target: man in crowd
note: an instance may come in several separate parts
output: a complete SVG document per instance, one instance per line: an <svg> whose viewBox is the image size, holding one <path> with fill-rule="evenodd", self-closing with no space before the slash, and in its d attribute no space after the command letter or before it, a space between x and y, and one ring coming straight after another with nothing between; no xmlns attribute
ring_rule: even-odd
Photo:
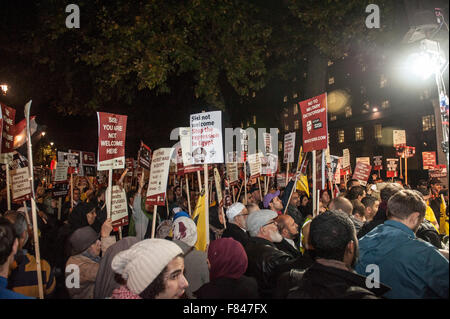
<svg viewBox="0 0 450 319"><path fill-rule="evenodd" d="M251 203L253 203L259 206L260 209L264 208L263 207L260 190L258 187L253 187L249 190L248 195L248 204Z"/></svg>
<svg viewBox="0 0 450 319"><path fill-rule="evenodd" d="M28 229L26 219L22 213L18 211L7 211L4 217L10 221L13 226L16 235L19 239L19 243L16 256L11 268L11 272L8 279L9 283L8 287L14 291L30 297L39 298L39 292L37 274L37 263L35 257L27 252L27 251L24 247L29 238ZM43 285L43 292L46 297L51 295L55 289L55 280L54 271L46 260L41 258L40 260Z"/></svg>
<svg viewBox="0 0 450 319"><path fill-rule="evenodd" d="M268 209L275 212L279 215L283 213L282 212L284 207L282 202L280 198L279 197L280 193L279 189L278 191L270 193L267 194L264 198L264 200L263 205L265 209Z"/></svg>
<svg viewBox="0 0 450 319"><path fill-rule="evenodd" d="M421 298L449 298L449 262L435 247L428 243L417 239L415 234L425 216L426 206L425 202L416 192L409 190L401 190L391 197L388 202L388 220L374 229L369 236L363 237L360 241L360 259L355 269L359 274L367 275L368 265L376 265L379 269L380 281L391 287L391 291L384 295L388 298Z"/></svg>
<svg viewBox="0 0 450 319"><path fill-rule="evenodd" d="M375 197L371 196L365 196L361 201L361 202L364 206L364 215L366 220L365 223L372 221L376 214L377 213L380 202Z"/></svg>
<svg viewBox="0 0 450 319"><path fill-rule="evenodd" d="M294 222L298 225L303 225L303 218L301 213L298 208L300 204L300 196L298 192L294 191L289 202L286 213L287 214L293 218Z"/></svg>
<svg viewBox="0 0 450 319"><path fill-rule="evenodd" d="M226 212L227 217L228 221L227 228L223 231L222 237L231 237L239 242L245 247L250 237L247 231L247 219L249 214L247 209L241 202L236 202L230 206Z"/></svg>
<svg viewBox="0 0 450 319"><path fill-rule="evenodd" d="M299 233L297 224L291 216L286 214L282 215L279 215L276 219L278 230L283 238L281 242L274 244L277 248L289 254L295 258L301 256L301 253L299 249Z"/></svg>
<svg viewBox="0 0 450 319"><path fill-rule="evenodd" d="M314 255L315 263L305 271L300 273L296 276L291 276L297 278L296 287L289 293L288 298L303 299L339 298L340 299L375 299L388 291L390 289L379 282L373 283L372 288L367 287L367 278L361 275L357 274L353 271L358 255L358 242L353 224L347 214L340 211L328 211L319 215L311 221L310 232L310 245Z"/></svg>
<svg viewBox="0 0 450 319"><path fill-rule="evenodd" d="M72 199L73 204L73 208L72 209L71 199L65 201L65 202L62 207L62 219L63 221L68 219L69 216L73 209L74 208L81 202L80 195L80 191L78 188L74 187L73 192L73 201ZM69 193L69 198L70 196L70 191Z"/></svg>
<svg viewBox="0 0 450 319"><path fill-rule="evenodd" d="M352 187L356 186L360 186L360 184L359 180L355 179L354 180L353 178L348 181L346 187L347 185L347 191L349 191Z"/></svg>
<svg viewBox="0 0 450 319"><path fill-rule="evenodd" d="M353 186L351 189L347 191L346 197L351 201L356 199L360 201L366 196L365 188L359 185L355 185L357 186Z"/></svg>
<svg viewBox="0 0 450 319"><path fill-rule="evenodd" d="M331 201L329 206L329 210L335 210L340 211L346 214L347 214L352 222L354 226L354 227L358 229L362 227L362 223L357 219L353 216L353 207L352 202L346 198L342 196L337 196L339 197L336 197ZM355 186L353 188L357 187L359 186Z"/></svg>
<svg viewBox="0 0 450 319"><path fill-rule="evenodd" d="M9 221L3 217L0 217L0 299L26 299L31 298L15 292L11 290L7 289L8 281L8 275L10 266L14 261L14 257L17 251L19 244L18 238L16 236L13 227Z"/></svg>
<svg viewBox="0 0 450 319"><path fill-rule="evenodd" d="M276 212L266 209L254 212L248 217L247 224L249 232L251 237L245 248L248 258L248 263L247 276L253 277L257 280L260 294L264 298L271 298L273 289L275 288L277 277L284 272L294 268L304 269L311 265L311 261L303 257L295 258L276 248L275 243L281 242L284 239L278 231L276 219L278 215Z"/></svg>
<svg viewBox="0 0 450 319"><path fill-rule="evenodd" d="M351 218L354 224L357 234L365 222L365 208L361 201L357 199L355 199L351 201L351 203L353 207Z"/></svg>

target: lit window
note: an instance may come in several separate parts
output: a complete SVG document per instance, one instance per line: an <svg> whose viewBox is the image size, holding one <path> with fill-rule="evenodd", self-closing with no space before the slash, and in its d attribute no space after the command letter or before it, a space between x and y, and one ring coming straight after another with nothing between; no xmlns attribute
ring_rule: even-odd
<svg viewBox="0 0 450 319"><path fill-rule="evenodd" d="M299 129L299 120L295 120L294 123L294 129Z"/></svg>
<svg viewBox="0 0 450 319"><path fill-rule="evenodd" d="M253 115L253 123L255 126L256 122L256 115Z"/></svg>
<svg viewBox="0 0 450 319"><path fill-rule="evenodd" d="M284 113L284 117L287 118L288 117L288 113Z"/></svg>
<svg viewBox="0 0 450 319"><path fill-rule="evenodd" d="M377 124L374 126L375 132L375 138L377 139L381 139L382 137L382 126L381 124Z"/></svg>
<svg viewBox="0 0 450 319"><path fill-rule="evenodd" d="M328 66L330 66L334 64L334 62L330 60L328 60Z"/></svg>
<svg viewBox="0 0 450 319"><path fill-rule="evenodd" d="M293 107L293 113L294 115L298 114L298 104L294 104Z"/></svg>
<svg viewBox="0 0 450 319"><path fill-rule="evenodd" d="M253 92L252 95L253 98L257 97L256 96L256 92Z"/></svg>
<svg viewBox="0 0 450 319"><path fill-rule="evenodd" d="M345 109L345 114L347 118L352 116L352 110L351 106L346 106Z"/></svg>
<svg viewBox="0 0 450 319"><path fill-rule="evenodd" d="M298 93L294 93L293 96L293 98L297 98L298 97Z"/></svg>
<svg viewBox="0 0 450 319"><path fill-rule="evenodd" d="M284 96L283 101L283 102L287 102L287 96Z"/></svg>
<svg viewBox="0 0 450 319"><path fill-rule="evenodd" d="M363 64L361 69L363 73L364 72L366 71L366 65Z"/></svg>
<svg viewBox="0 0 450 319"><path fill-rule="evenodd" d="M330 77L328 82L330 86L331 85L335 83L335 81L334 77Z"/></svg>
<svg viewBox="0 0 450 319"><path fill-rule="evenodd" d="M434 130L435 128L435 124L434 115L427 115L422 117L422 121L423 131L427 131Z"/></svg>
<svg viewBox="0 0 450 319"><path fill-rule="evenodd" d="M364 140L363 128L361 127L356 127L355 130L355 139L356 141L360 141Z"/></svg>
<svg viewBox="0 0 450 319"><path fill-rule="evenodd" d="M331 94L327 96L327 102L331 104L334 104L336 101L336 94Z"/></svg>
<svg viewBox="0 0 450 319"><path fill-rule="evenodd" d="M285 131L289 131L289 125L287 124L285 124Z"/></svg>
<svg viewBox="0 0 450 319"><path fill-rule="evenodd" d="M389 108L389 100L384 100L383 102L382 100L381 107L384 109Z"/></svg>
<svg viewBox="0 0 450 319"><path fill-rule="evenodd" d="M346 51L344 54L344 57L348 57L348 53Z"/></svg>
<svg viewBox="0 0 450 319"><path fill-rule="evenodd" d="M330 117L330 121L335 121L337 118L337 116L335 115L331 116Z"/></svg>
<svg viewBox="0 0 450 319"><path fill-rule="evenodd" d="M245 127L244 126L243 122L241 122L241 128Z"/></svg>
<svg viewBox="0 0 450 319"><path fill-rule="evenodd" d="M303 73L303 77L306 78L307 77L307 73L305 73L307 72Z"/></svg>
<svg viewBox="0 0 450 319"><path fill-rule="evenodd" d="M283 144L280 140L278 143L278 151L281 152L282 150Z"/></svg>
<svg viewBox="0 0 450 319"><path fill-rule="evenodd" d="M384 88L387 84L387 79L385 75L383 74L381 74L380 79L380 88Z"/></svg>
<svg viewBox="0 0 450 319"><path fill-rule="evenodd" d="M246 124L247 124L247 128L248 127L250 126L250 122L248 120Z"/></svg>
<svg viewBox="0 0 450 319"><path fill-rule="evenodd" d="M338 130L338 143L344 143L344 130Z"/></svg>

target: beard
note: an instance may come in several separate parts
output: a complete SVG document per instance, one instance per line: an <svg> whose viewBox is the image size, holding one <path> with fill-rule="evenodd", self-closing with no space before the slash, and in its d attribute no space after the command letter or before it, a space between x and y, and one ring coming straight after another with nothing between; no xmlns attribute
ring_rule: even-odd
<svg viewBox="0 0 450 319"><path fill-rule="evenodd" d="M274 231L269 234L271 235L269 235L272 242L277 243L281 242L283 239L283 238L279 232L278 231Z"/></svg>

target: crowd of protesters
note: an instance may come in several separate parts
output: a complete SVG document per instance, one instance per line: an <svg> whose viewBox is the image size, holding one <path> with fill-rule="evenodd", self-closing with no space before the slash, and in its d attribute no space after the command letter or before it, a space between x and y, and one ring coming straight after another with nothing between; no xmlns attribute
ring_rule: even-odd
<svg viewBox="0 0 450 319"><path fill-rule="evenodd" d="M102 298L123 299L221 299L370 298L449 298L448 207L448 190L436 179L419 181L414 189L399 181L381 181L375 177L367 187L352 179L339 187L339 191L321 190L317 211L313 211L312 199L305 191L297 191L294 177L283 187L278 187L273 179L266 194L255 184L247 186L247 192L241 191L234 202L218 203L215 189L211 193L209 213L210 223L210 242L205 251L195 249L198 235L196 221L191 218L200 194L200 189L191 189L189 201L181 183L174 179L167 190L167 207L158 207L156 217L145 201L147 186L142 177L127 189L129 224L121 229L114 228L106 213L105 196L106 185L99 184L95 178L87 179L65 197L58 213L58 199L52 196L51 188L40 181L35 182L41 267L44 297L82 299ZM6 210L6 199L2 198L0 216L0 298L39 298L39 293L30 206L14 205L12 210ZM153 218L157 219L155 236L151 239ZM114 183L124 186L122 179Z"/></svg>

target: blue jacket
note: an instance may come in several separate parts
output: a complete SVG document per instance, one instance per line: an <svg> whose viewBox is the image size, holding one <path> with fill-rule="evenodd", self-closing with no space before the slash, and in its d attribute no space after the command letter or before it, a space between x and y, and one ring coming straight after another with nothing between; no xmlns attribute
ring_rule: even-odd
<svg viewBox="0 0 450 319"><path fill-rule="evenodd" d="M379 281L393 289L383 296L387 298L411 299L416 298L449 298L449 261L432 245L417 238L412 230L402 223L388 219L384 224L379 225L359 240L360 257L355 269L359 274L367 276L376 273L368 265L373 264L379 266Z"/></svg>
<svg viewBox="0 0 450 319"><path fill-rule="evenodd" d="M35 299L15 292L11 290L6 289L8 281L6 280L8 279L0 276L0 299Z"/></svg>

